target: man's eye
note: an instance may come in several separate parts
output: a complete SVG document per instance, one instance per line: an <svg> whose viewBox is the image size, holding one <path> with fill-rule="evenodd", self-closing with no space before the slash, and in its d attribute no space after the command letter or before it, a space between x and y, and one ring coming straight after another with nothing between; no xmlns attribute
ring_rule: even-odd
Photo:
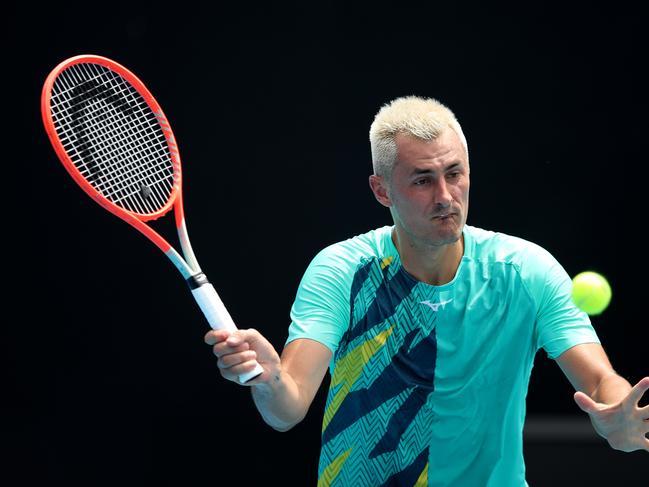
<svg viewBox="0 0 649 487"><path fill-rule="evenodd" d="M421 179L415 180L414 184L417 185L424 185L428 183L430 181L426 178Z"/></svg>
<svg viewBox="0 0 649 487"><path fill-rule="evenodd" d="M461 173L459 171L455 171L448 174L449 179L457 179L460 175Z"/></svg>

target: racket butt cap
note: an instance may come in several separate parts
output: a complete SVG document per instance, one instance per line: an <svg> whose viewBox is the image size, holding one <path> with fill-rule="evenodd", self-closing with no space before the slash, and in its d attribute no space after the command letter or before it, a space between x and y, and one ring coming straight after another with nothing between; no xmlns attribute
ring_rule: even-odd
<svg viewBox="0 0 649 487"><path fill-rule="evenodd" d="M263 373L264 371L263 367L259 364L256 364L256 368L251 371L240 375L239 377L239 381L242 385L254 379Z"/></svg>

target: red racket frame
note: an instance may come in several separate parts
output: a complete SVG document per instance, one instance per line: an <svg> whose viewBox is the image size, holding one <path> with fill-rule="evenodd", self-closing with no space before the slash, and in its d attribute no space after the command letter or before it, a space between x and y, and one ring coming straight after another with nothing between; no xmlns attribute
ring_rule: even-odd
<svg viewBox="0 0 649 487"><path fill-rule="evenodd" d="M67 171L84 191L95 201L106 209L134 227L152 241L166 254L173 248L158 232L143 222L157 219L166 214L170 209L174 208L176 227L180 235L186 233L184 221L184 213L182 193L182 180L181 161L175 137L164 113L157 101L139 78L122 65L105 57L94 55L80 55L68 59L57 65L48 76L43 87L41 99L41 112L46 131L53 146L60 160ZM51 96L54 83L61 72L74 65L85 63L99 64L117 73L130 83L144 99L156 116L165 134L174 170L174 184L168 200L164 207L153 213L143 214L132 212L117 205L109 200L90 184L75 165L62 144L57 133L51 113ZM182 273L186 274L185 269L180 269Z"/></svg>

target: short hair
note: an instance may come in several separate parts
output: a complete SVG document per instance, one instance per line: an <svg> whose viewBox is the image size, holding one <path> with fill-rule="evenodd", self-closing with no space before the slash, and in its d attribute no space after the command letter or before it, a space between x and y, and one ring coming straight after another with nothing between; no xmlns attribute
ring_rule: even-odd
<svg viewBox="0 0 649 487"><path fill-rule="evenodd" d="M440 136L445 129L449 127L455 131L460 138L468 157L468 146L461 127L454 114L450 109L435 99L416 96L406 96L397 98L381 107L374 119L369 131L371 149L372 163L375 174L389 178L397 158L396 134L403 133L424 140L433 140Z"/></svg>

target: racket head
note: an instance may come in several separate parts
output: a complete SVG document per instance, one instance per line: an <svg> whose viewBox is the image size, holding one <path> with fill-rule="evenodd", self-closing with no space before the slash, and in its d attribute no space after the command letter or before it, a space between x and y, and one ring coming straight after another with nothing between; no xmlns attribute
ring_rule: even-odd
<svg viewBox="0 0 649 487"><path fill-rule="evenodd" d="M41 110L43 122L50 141L65 169L86 193L105 208L121 218L131 222L135 219L142 222L158 218L166 213L177 203L182 213L181 189L182 175L180 157L174 134L159 104L140 79L122 65L105 57L94 55L79 55L63 61L52 70L44 84L41 97Z"/></svg>

